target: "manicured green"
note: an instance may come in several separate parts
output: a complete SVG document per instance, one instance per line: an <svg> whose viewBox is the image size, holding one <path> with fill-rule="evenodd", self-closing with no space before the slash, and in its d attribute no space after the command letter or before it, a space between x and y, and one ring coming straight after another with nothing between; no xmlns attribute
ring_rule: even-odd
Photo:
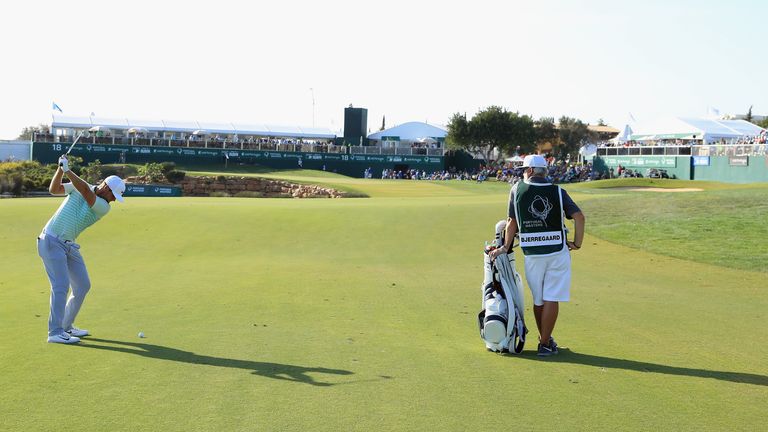
<svg viewBox="0 0 768 432"><path fill-rule="evenodd" d="M582 250L573 253L573 301L563 304L555 337L564 348L558 357L540 361L534 354L537 333L526 293L530 340L522 356L502 356L486 352L477 332L483 242L492 238L494 223L506 216L507 184L365 180L333 176L314 178L324 183L346 185L372 197L353 199L134 198L119 206L79 238L94 283L77 324L94 332L80 347L45 344L49 287L33 240L60 202L60 198L0 199L0 240L4 246L0 269L0 314L5 332L0 357L0 430L115 431L161 430L166 431L310 431L623 430L762 430L768 401L768 337L764 332L768 299L766 272L737 269L721 249L741 250L737 258L766 250L745 240L766 233L755 222L746 233L741 226L765 208L755 204L738 216L751 191L765 203L765 188L718 187L700 192L659 193L598 190L592 185L565 185L587 214L588 235ZM738 215L737 223L718 223L719 260L709 263L664 256L665 242L656 238L639 250L634 236L610 234L631 223L646 236L660 229L649 217L675 222L676 213L691 218L699 213L724 222ZM697 247L702 226L697 220L694 230L669 240L684 248ZM661 202L667 210L640 217L634 214ZM273 174L298 180L310 178L301 172ZM727 196L736 196L733 207L723 207ZM617 211L626 200L631 211Z"/></svg>

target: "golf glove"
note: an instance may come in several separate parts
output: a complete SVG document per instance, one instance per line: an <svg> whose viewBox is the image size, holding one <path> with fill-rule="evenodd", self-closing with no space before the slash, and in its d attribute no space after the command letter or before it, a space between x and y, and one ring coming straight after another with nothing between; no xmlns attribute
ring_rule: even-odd
<svg viewBox="0 0 768 432"><path fill-rule="evenodd" d="M61 156L58 161L59 167L61 167L62 170L65 174L68 170L69 172L68 162L67 158L65 156Z"/></svg>

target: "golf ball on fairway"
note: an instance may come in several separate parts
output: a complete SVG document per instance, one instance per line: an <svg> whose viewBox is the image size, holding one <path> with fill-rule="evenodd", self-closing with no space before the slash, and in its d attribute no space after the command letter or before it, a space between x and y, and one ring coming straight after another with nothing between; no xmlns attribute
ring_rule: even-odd
<svg viewBox="0 0 768 432"><path fill-rule="evenodd" d="M139 338L144 338L145 336L143 332L139 332L138 335Z"/></svg>

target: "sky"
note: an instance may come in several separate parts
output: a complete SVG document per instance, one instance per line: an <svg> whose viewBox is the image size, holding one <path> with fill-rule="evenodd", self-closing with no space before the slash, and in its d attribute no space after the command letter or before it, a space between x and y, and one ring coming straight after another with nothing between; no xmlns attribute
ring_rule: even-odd
<svg viewBox="0 0 768 432"><path fill-rule="evenodd" d="M387 127L415 120L444 126L455 112L471 116L492 104L536 118L570 116L595 125L600 119L619 129L633 117L639 122L674 116L705 117L710 106L724 113L743 114L753 105L753 114L768 115L768 86L760 78L768 69L763 43L768 13L767 1L663 1L551 0L544 2L509 0L438 1L284 0L271 2L168 0L145 1L42 0L31 2L5 1L0 6L0 139L14 139L25 126L50 123L54 100L66 115L158 120L252 123L325 127L342 135L345 106L367 107L370 132L378 131L385 116Z"/></svg>

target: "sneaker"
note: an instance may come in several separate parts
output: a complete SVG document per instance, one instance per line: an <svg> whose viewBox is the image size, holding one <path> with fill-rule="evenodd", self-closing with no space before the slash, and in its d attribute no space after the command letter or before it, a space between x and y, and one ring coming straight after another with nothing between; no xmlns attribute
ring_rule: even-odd
<svg viewBox="0 0 768 432"><path fill-rule="evenodd" d="M545 345L540 343L538 346L538 350L537 355L541 357L546 357L558 354L558 349L556 344L551 340L550 343Z"/></svg>
<svg viewBox="0 0 768 432"><path fill-rule="evenodd" d="M47 341L49 343L53 343L74 344L80 342L80 338L75 336L71 336L65 332L60 334L52 336L48 336Z"/></svg>
<svg viewBox="0 0 768 432"><path fill-rule="evenodd" d="M70 329L65 332L69 334L69 335L74 336L79 338L84 337L90 335L89 331L87 330L77 328L73 326Z"/></svg>

